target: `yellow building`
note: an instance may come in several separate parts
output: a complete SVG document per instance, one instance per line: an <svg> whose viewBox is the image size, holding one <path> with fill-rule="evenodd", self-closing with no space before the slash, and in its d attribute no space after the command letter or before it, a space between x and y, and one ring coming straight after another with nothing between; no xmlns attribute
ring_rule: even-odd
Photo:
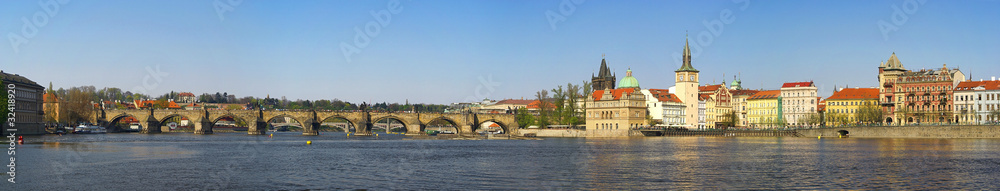
<svg viewBox="0 0 1000 191"><path fill-rule="evenodd" d="M711 99L706 99L705 110L705 127L709 129L716 129L730 126L726 123L728 120L728 115L732 110L732 97L724 82L723 84L716 85L699 86L699 94L702 96L706 96Z"/></svg>
<svg viewBox="0 0 1000 191"><path fill-rule="evenodd" d="M783 121L780 102L780 90L771 90L767 91L761 91L747 98L748 112L748 120L751 128L760 129L769 129L783 126Z"/></svg>
<svg viewBox="0 0 1000 191"><path fill-rule="evenodd" d="M826 117L827 125L835 126L861 122L858 118L858 114L863 108L863 106L867 105L881 110L881 106L879 106L879 89L873 88L847 88L834 92L833 95L826 99ZM881 114L876 120L881 119Z"/></svg>
<svg viewBox="0 0 1000 191"><path fill-rule="evenodd" d="M631 71L626 71L626 77L621 80L617 89L595 90L587 99L585 103L586 111L586 129L588 137L614 137L629 136L631 130L648 125L646 120L647 110L645 96L639 89L638 82L631 75Z"/></svg>

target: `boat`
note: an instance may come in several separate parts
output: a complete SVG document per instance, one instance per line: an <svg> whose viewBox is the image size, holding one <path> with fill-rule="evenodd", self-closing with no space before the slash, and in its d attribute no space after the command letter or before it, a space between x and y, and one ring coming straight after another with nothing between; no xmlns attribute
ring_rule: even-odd
<svg viewBox="0 0 1000 191"><path fill-rule="evenodd" d="M79 134L102 134L107 132L105 127L104 129L104 127L82 124L75 128L73 132Z"/></svg>
<svg viewBox="0 0 1000 191"><path fill-rule="evenodd" d="M444 130L446 131L442 131L439 133L437 134L455 134L454 132L449 130Z"/></svg>

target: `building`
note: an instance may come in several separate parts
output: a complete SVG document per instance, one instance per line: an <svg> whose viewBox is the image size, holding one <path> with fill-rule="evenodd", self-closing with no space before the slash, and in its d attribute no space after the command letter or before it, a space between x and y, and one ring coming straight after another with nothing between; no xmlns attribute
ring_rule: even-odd
<svg viewBox="0 0 1000 191"><path fill-rule="evenodd" d="M768 129L780 127L783 127L785 123L783 118L781 96L780 98L781 90L769 90L767 91L761 91L747 98L748 106L748 119L750 127L756 129Z"/></svg>
<svg viewBox="0 0 1000 191"><path fill-rule="evenodd" d="M703 98L705 101L705 110L704 114L705 128L712 129L722 129L733 125L728 123L733 110L731 102L732 97L724 82L722 84L699 86L699 95L708 97L708 99Z"/></svg>
<svg viewBox="0 0 1000 191"><path fill-rule="evenodd" d="M537 100L513 99L506 99L504 100L498 101L492 104L483 106L478 109L478 113L505 113L512 112L519 109L523 108L527 108L531 104Z"/></svg>
<svg viewBox="0 0 1000 191"><path fill-rule="evenodd" d="M887 62L882 62L879 68L880 100L884 113L885 123L897 125L927 123L948 123L953 122L954 116L952 99L954 87L965 79L965 75L957 69L950 69L945 65L939 69L924 69L917 71L906 70L893 52Z"/></svg>
<svg viewBox="0 0 1000 191"><path fill-rule="evenodd" d="M798 82L784 83L780 90L783 103L783 117L788 125L796 126L805 125L802 121L810 115L816 113L817 101L816 99L817 95L817 88L814 83L810 81L811 82Z"/></svg>
<svg viewBox="0 0 1000 191"><path fill-rule="evenodd" d="M954 88L954 120L962 124L978 124L995 123L1000 120L1000 82L994 78L989 81L969 81L961 82Z"/></svg>
<svg viewBox="0 0 1000 191"><path fill-rule="evenodd" d="M681 67L675 71L675 86L672 88L676 91L675 94L685 106L684 108L685 120L685 126L690 128L697 127L699 122L699 108L700 102L699 89L699 71L692 66L691 61L691 55L689 45L686 38L682 57L683 63Z"/></svg>
<svg viewBox="0 0 1000 191"><path fill-rule="evenodd" d="M615 82L616 78L614 74L612 73L607 65L606 61L603 57L600 65L599 72L597 76L592 76L592 80L591 82L593 90L615 89Z"/></svg>
<svg viewBox="0 0 1000 191"><path fill-rule="evenodd" d="M44 87L25 77L15 74L11 74L0 71L0 78L2 78L4 91L8 92L8 101L6 109L13 106L13 111L9 111L8 116L4 116L6 122L1 125L4 136L13 133L21 135L44 134L45 132L43 99ZM8 129L13 130L8 132Z"/></svg>
<svg viewBox="0 0 1000 191"><path fill-rule="evenodd" d="M197 98L193 93L187 92L180 92L182 93L178 93L178 100L183 103L192 103L197 102Z"/></svg>
<svg viewBox="0 0 1000 191"><path fill-rule="evenodd" d="M675 94L669 93L669 90L663 89L644 89L640 91L645 97L647 109L651 118L655 121L659 121L660 124L668 126L679 127L685 124L684 117L685 119L684 110L685 106Z"/></svg>
<svg viewBox="0 0 1000 191"><path fill-rule="evenodd" d="M859 116L867 107L871 109L881 109L879 105L879 90L875 88L845 88L834 92L831 96L826 99L826 104L825 108L827 117L826 123L832 126L861 123L881 121L876 119L875 116L867 116L873 119L864 119L864 116Z"/></svg>
<svg viewBox="0 0 1000 191"><path fill-rule="evenodd" d="M44 117L43 121L48 122L54 123L58 123L62 122L61 115L62 111L61 110L62 102L55 93L51 91L52 89L50 84L49 92L43 94L43 107Z"/></svg>
<svg viewBox="0 0 1000 191"><path fill-rule="evenodd" d="M646 120L647 112L645 96L641 92L638 86L638 81L631 76L631 71L628 71L619 86L625 86L625 88L597 90L590 94L585 102L586 112L586 128L588 136L595 137L612 137L629 136L631 130L648 125Z"/></svg>
<svg viewBox="0 0 1000 191"><path fill-rule="evenodd" d="M736 127L746 127L749 125L748 118L748 111L749 111L747 99L751 96L761 91L756 90L744 90L741 88L734 89L730 88L730 94L732 97L732 103L733 109L738 117ZM737 85L732 87L738 87Z"/></svg>

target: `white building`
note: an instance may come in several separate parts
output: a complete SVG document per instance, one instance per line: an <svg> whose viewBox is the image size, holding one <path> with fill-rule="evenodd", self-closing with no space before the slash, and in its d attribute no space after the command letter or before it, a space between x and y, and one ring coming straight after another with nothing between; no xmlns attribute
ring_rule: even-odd
<svg viewBox="0 0 1000 191"><path fill-rule="evenodd" d="M662 125L673 126L681 126L685 125L685 117L684 113L685 105L676 95L672 94L666 89L644 89L640 91L646 98L646 106L652 119L660 121Z"/></svg>
<svg viewBox="0 0 1000 191"><path fill-rule="evenodd" d="M817 98L817 88L812 81L808 82L798 82L784 83L780 90L782 99L782 110L783 116L788 125L796 126L797 125L804 125L799 123L801 119L806 119L810 114L817 113L817 107L818 103Z"/></svg>
<svg viewBox="0 0 1000 191"><path fill-rule="evenodd" d="M954 116L959 123L974 124L980 124L1000 121L1000 98L1000 82L994 78L990 81L969 81L961 82L955 87L954 94Z"/></svg>

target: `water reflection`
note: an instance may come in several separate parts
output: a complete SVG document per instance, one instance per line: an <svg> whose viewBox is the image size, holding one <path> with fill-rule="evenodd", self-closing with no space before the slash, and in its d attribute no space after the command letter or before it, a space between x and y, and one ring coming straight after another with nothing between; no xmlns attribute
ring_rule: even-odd
<svg viewBox="0 0 1000 191"><path fill-rule="evenodd" d="M942 190L962 189L996 190L1000 169L1000 140L986 139L863 139L671 137L610 139L548 139L537 141L505 141L411 140L405 136L349 137L345 134L325 133L317 137L278 133L274 137L219 133L214 135L165 134L156 135L114 134L87 136L50 136L34 137L18 151L21 157L46 160L25 160L19 164L21 182L14 187L19 190L53 190L71 188L109 188L118 189L154 187L174 190L207 189L243 190L321 189L434 190L492 189L645 190L721 190L738 189L780 190L851 189L901 190L927 189ZM147 177L137 181L124 181L99 177Z"/></svg>

